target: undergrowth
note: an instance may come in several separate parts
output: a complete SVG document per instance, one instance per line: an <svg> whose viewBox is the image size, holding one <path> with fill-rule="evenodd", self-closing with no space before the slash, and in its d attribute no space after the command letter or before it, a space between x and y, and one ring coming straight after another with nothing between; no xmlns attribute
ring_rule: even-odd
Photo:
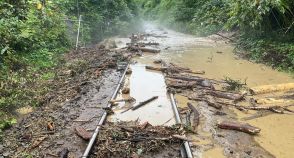
<svg viewBox="0 0 294 158"><path fill-rule="evenodd" d="M265 39L243 38L239 38L241 39L238 41L237 48L242 51L235 51L239 53L238 54L254 61L264 63L274 68L282 71L286 71L292 73L294 72L294 44L293 42L289 42L275 41L269 39Z"/></svg>

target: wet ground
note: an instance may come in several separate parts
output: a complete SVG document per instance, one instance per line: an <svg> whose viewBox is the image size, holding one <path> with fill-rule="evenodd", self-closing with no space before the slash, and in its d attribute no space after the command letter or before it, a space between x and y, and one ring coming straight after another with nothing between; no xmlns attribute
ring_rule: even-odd
<svg viewBox="0 0 294 158"><path fill-rule="evenodd" d="M71 157L80 157L88 143L76 135L75 127L82 127L91 133L99 121L100 117L112 94L122 73L121 68L126 63L121 63L124 58L113 51L90 50L92 49L75 54L70 54L67 62L77 66L66 66L61 71L60 78L56 84L56 90L49 95L48 104L40 108L36 108L33 114L30 106L19 110L24 113L31 113L20 119L19 125L6 132L4 144L0 146L0 153L6 157L23 157L27 156L40 157L58 157L61 151L68 148ZM130 95L124 95L120 93L116 99L134 97L137 103L146 100L153 96L159 96L158 99L134 111L120 112L133 105L128 103L121 103L113 108L115 114L108 118L109 121L133 121L138 119L140 123L147 121L153 125L173 125L175 122L170 100L168 96L164 77L162 73L145 69L145 65L154 65L153 61L159 59L195 70L203 70L207 73L202 77L219 80L229 77L235 79L246 80L248 87L270 84L294 82L293 78L285 73L274 70L262 64L258 64L238 58L233 52L233 46L216 36L201 38L176 32L166 29L159 28L152 25L146 25L146 32L157 35L157 37L150 36L146 42L158 42L161 52L157 54L149 53L144 53L143 56L134 58L130 66L132 73L126 76L123 87L130 87ZM267 113L258 118L252 117L258 112L250 111L245 113L235 109L226 107L220 111L203 103L191 101L186 97L181 95L175 95L179 107L185 108L188 101L196 105L200 113L200 124L196 134L189 134L189 138L193 138L194 142L190 143L194 156L199 158L230 157L264 157L293 158L294 152L290 149L294 148L294 122L294 115L286 114ZM261 133L255 136L235 131L221 130L215 127L218 121L228 119L239 120L261 128ZM130 40L126 38L114 38L118 47L124 47ZM47 122L54 122L54 131L48 131ZM103 63L108 63L113 60L115 66L108 65L104 68ZM275 94L256 96L262 98L277 95ZM43 141L32 149L32 145L36 144L39 139ZM291 100L294 94L290 92L288 96ZM103 72L100 71L103 66ZM174 148L170 150L178 150Z"/></svg>
<svg viewBox="0 0 294 158"><path fill-rule="evenodd" d="M75 127L81 127L89 132L93 131L104 111L102 108L106 106L117 85L121 75L122 71L126 65L123 57L119 54L107 50L95 48L86 48L81 50L72 52L68 54L64 57L66 62L61 67L57 69L57 76L49 86L54 86L54 91L47 94L46 104L39 108L37 107L34 111L29 107L22 108L18 110L20 113L27 114L19 118L19 125L6 131L3 143L0 149L0 157L60 157L62 151L69 151L68 157L75 158L81 157L86 147L88 142L84 140L76 134ZM50 122L51 127L47 126Z"/></svg>
<svg viewBox="0 0 294 158"><path fill-rule="evenodd" d="M129 78L128 84L131 88L131 96L135 98L146 99L148 95L157 94L166 98L166 106L169 99L165 94L165 90L161 90L167 86L163 82L163 76L155 72L150 72L144 69L143 65L153 65L154 60L161 59L167 62L171 62L183 67L187 67L193 70L203 70L206 72L203 76L207 78L221 80L228 77L246 82L248 87L271 84L294 82L293 77L288 74L274 70L266 65L254 63L246 60L241 59L233 53L234 47L223 40L216 36L201 38L176 32L170 30L158 28L152 25L147 25L146 30L147 33L159 35L163 37L148 37L147 42L157 42L161 44L157 47L162 51L158 54L146 53L142 56L134 59L137 63L131 66L134 72ZM289 158L294 156L294 152L290 152L293 147L294 132L293 125L294 117L290 114L282 114L284 115L270 113L258 118L250 119L245 119L257 113L253 110L245 113L233 108L227 108L223 109L224 116L215 115L218 111L213 108L194 102L193 103L198 104L198 109L201 114L201 122L199 132L195 135L190 136L198 141L192 144L195 157L202 157L206 158L213 157L274 157ZM120 104L115 110L116 114L111 118L119 120L133 120L138 119L147 120L155 124L160 124L170 118L166 116L171 112L164 106L157 106L163 104L158 101L143 108L138 112L131 112L124 114L120 114L120 110L124 108L124 104ZM249 123L260 128L262 132L258 136L253 136L243 133L232 131L219 130L215 129L216 122L227 119L233 119ZM179 107L186 107L188 98L178 95L176 97ZM130 41L121 38L115 41L122 45ZM161 114L160 109L164 109L167 113ZM268 97L264 94L261 98ZM158 76L156 80L154 76ZM151 87L158 87L153 89Z"/></svg>

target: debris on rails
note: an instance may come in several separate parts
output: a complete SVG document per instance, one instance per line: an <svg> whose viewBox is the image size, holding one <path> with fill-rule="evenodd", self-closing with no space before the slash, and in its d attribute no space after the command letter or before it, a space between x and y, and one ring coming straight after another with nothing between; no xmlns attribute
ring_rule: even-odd
<svg viewBox="0 0 294 158"><path fill-rule="evenodd" d="M171 156L169 152L174 152L174 149L170 146L180 146L183 141L189 139L183 136L185 132L181 126L176 125L171 127L163 126L153 126L148 123L139 124L138 122L117 122L115 123L111 122L107 122L107 124L102 127L96 141L97 142L90 157L100 158L115 157L143 157L146 155L153 156L166 150L169 156ZM175 155L172 157L176 157L180 155L176 155ZM175 152L177 154L180 152Z"/></svg>

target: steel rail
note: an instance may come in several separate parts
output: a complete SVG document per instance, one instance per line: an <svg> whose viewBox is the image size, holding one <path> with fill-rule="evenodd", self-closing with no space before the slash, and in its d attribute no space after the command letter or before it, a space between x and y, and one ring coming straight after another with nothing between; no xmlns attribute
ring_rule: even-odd
<svg viewBox="0 0 294 158"><path fill-rule="evenodd" d="M107 112L105 111L102 116L92 136L84 153L82 157L83 158L87 158L90 152L95 141L101 127L105 121L107 117ZM111 100L115 99L123 81L127 71L129 65L128 63L121 78L110 100ZM107 106L109 108L111 108L112 106L109 102Z"/></svg>
<svg viewBox="0 0 294 158"><path fill-rule="evenodd" d="M177 106L176 102L174 98L174 94L172 93L170 93L170 97L171 99L172 105L176 120L176 123L181 123L181 120L179 112ZM188 142L189 141L185 141L184 143L184 147L187 155L186 154L187 158L193 158L192 152L191 151L190 146Z"/></svg>

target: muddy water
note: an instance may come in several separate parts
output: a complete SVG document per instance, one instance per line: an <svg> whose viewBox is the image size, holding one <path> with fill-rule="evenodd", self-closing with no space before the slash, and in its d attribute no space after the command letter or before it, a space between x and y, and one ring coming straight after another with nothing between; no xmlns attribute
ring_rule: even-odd
<svg viewBox="0 0 294 158"><path fill-rule="evenodd" d="M226 76L235 79L247 80L248 86L256 86L261 85L294 82L294 79L289 75L285 73L276 71L262 64L258 64L243 60L238 59L233 53L233 46L221 42L221 43L205 38L195 38L188 35L179 34L170 30L168 34L169 39L161 39L161 42L166 43L163 47L171 46L170 48L155 56L148 56L149 59L144 59L151 61L158 58L175 63L181 66L185 66L195 70L205 70L206 72L205 77L217 79L222 79ZM274 114L271 115L252 120L246 122L261 128L262 132L259 136L255 137L256 141L264 148L275 156L281 158L287 158L294 157L294 152L290 150L294 148L294 119L293 115L280 115ZM218 155L222 155L223 151L218 148L215 148L204 153L203 157L221 157ZM179 102L183 102L184 98L178 98ZM245 117L251 115L241 114ZM236 113L240 116L240 112Z"/></svg>
<svg viewBox="0 0 294 158"><path fill-rule="evenodd" d="M138 64L133 64L129 67L132 69L132 74L129 76L127 76L124 86L130 88L130 95L128 96L124 95L120 95L117 99L123 98L131 96L136 99L135 105L140 102L142 102L154 96L158 96L159 98L144 106L134 111L132 110L122 113L127 107L134 106L132 105L128 105L123 102L118 105L114 110L116 114L110 119L116 120L127 121L133 120L134 121L138 119L141 123L147 121L153 125L160 125L164 124L167 125L171 125L175 123L174 114L172 110L171 103L167 95L166 87L163 75L160 73L152 71L147 71L144 64L136 63Z"/></svg>
<svg viewBox="0 0 294 158"><path fill-rule="evenodd" d="M140 101L148 98L146 94L156 93L166 99L149 105L151 111L145 111L149 108L140 109L137 113L116 115L117 119L123 119L130 118L135 119L139 117L141 119L149 119L160 124L170 118L171 114L163 113L155 110L159 107L168 111L171 110L164 105L168 105L168 99L162 89L164 86L162 75L158 74L157 80L154 72L147 72L142 68L142 64L146 64L150 65L156 59L160 59L177 64L181 66L188 67L194 70L204 70L206 73L204 77L216 79L224 79L224 77L228 77L235 79L245 80L249 87L261 85L294 82L294 79L288 74L276 71L262 64L258 64L245 60L239 59L234 55L232 46L223 42L215 41L214 38L198 38L193 36L175 32L170 30L160 30L151 25L147 25L146 32L158 34L168 37L158 38L151 37L147 40L161 43L159 47L162 51L158 54L146 54L135 60L140 63L131 67L135 70L130 78L131 95ZM254 138L263 148L275 156L281 158L287 158L294 157L294 152L290 150L294 148L294 119L293 115L284 115L272 114L256 119L245 121L260 128L262 132ZM213 146L214 143L209 133L204 129L201 133L202 137L198 142L208 146L213 145L198 155L205 158L214 157L223 157L224 150L218 146ZM245 113L234 110L239 120L246 117L251 116L254 112ZM186 106L187 98L179 96L176 96L179 106L183 107ZM127 39L120 39L121 46L125 44ZM123 104L120 104L119 108L123 107ZM145 83L140 86L139 82Z"/></svg>

